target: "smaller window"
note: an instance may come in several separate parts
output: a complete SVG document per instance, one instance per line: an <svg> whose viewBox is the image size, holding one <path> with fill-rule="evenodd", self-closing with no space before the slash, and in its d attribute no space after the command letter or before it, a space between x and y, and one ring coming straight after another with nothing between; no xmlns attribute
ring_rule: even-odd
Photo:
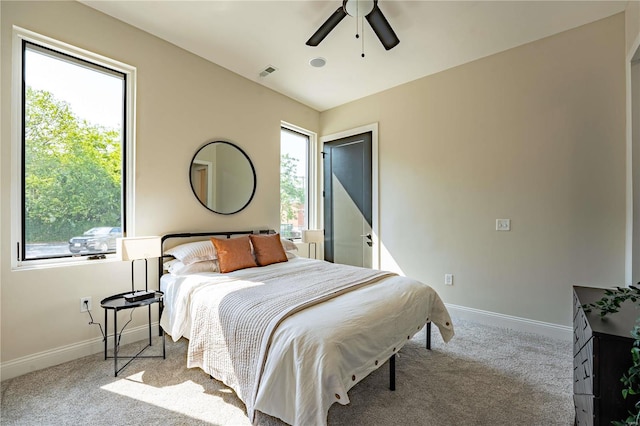
<svg viewBox="0 0 640 426"><path fill-rule="evenodd" d="M284 238L295 239L300 239L304 229L309 229L310 217L312 213L310 207L312 182L311 163L312 152L311 145L311 135L283 126L281 130L280 185L280 216L281 220L280 233Z"/></svg>

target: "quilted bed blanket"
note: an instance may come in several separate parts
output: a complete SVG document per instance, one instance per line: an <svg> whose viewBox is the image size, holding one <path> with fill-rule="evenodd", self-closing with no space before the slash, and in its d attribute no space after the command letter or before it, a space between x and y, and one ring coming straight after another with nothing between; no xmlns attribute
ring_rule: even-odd
<svg viewBox="0 0 640 426"><path fill-rule="evenodd" d="M198 367L231 387L245 404L249 418L253 420L256 409L279 418L291 424L326 424L327 409L334 403L348 404L347 390L380 365L401 347L428 319L438 325L445 341L452 337L453 329L448 314L436 293L426 285L387 272L299 259L281 264L244 270L229 274L200 274L181 281L181 285L166 292L172 301L160 322L175 341L183 335L189 338L187 367ZM385 323L384 330L370 328ZM371 309L358 305L366 300ZM349 340L351 347L344 347ZM385 306L396 312L388 312Z"/></svg>

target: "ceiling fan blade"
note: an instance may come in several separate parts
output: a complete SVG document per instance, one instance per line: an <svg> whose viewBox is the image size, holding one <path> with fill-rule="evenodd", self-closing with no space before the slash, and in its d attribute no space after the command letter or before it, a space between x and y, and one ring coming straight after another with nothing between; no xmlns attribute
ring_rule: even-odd
<svg viewBox="0 0 640 426"><path fill-rule="evenodd" d="M373 9L366 17L371 27L382 43L386 50L389 50L397 45L400 41L387 20L378 6L376 1Z"/></svg>
<svg viewBox="0 0 640 426"><path fill-rule="evenodd" d="M320 27L311 37L306 43L306 45L311 46L318 46L321 41L329 34L346 15L346 13L343 8L344 7L339 7Z"/></svg>

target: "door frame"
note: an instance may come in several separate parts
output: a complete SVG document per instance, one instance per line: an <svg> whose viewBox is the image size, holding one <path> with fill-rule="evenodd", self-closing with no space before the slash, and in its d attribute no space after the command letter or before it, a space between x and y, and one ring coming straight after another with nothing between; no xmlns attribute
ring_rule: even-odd
<svg viewBox="0 0 640 426"><path fill-rule="evenodd" d="M206 181L207 185L206 202L203 204L214 206L215 204L215 189L216 191L215 182L215 177L213 163L212 161L206 161L194 159L192 163L191 170L191 175L195 171L197 172L202 169L206 170ZM200 199L199 193L195 195ZM193 166L201 166L198 168Z"/></svg>
<svg viewBox="0 0 640 426"><path fill-rule="evenodd" d="M381 251L379 235L379 198L378 147L378 122L319 137L320 138L320 151L323 151L325 143L364 133L371 132L372 146L372 162L371 166L372 174L372 186L371 190L372 210L372 240L373 244L372 257L372 269L380 269L380 257ZM323 230L324 228L324 198L319 196L319 207L318 212ZM318 166L319 176L319 185L323 185L324 179L324 169L321 164L322 156L319 156L319 162Z"/></svg>
<svg viewBox="0 0 640 426"><path fill-rule="evenodd" d="M633 97L633 89L632 68L635 72L640 65L636 62L640 59L640 33L635 39L627 53L625 65L626 84L626 194L625 255L625 285L629 286L635 283L640 273L640 236L639 223L634 223L634 217L638 218L639 212L634 210L640 196L640 191L634 183L634 166L639 167L634 162L634 152L640 145L633 137L634 130L633 126L634 122L633 118L634 108L639 108ZM636 175L635 180L639 179Z"/></svg>

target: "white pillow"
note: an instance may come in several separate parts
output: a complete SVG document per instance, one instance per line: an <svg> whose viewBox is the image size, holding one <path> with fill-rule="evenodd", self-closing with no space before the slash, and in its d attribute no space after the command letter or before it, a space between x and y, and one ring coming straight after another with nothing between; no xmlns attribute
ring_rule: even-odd
<svg viewBox="0 0 640 426"><path fill-rule="evenodd" d="M179 260L175 259L170 259L172 260L167 260L163 262L163 271L169 271L173 265L177 263L181 263Z"/></svg>
<svg viewBox="0 0 640 426"><path fill-rule="evenodd" d="M285 253L287 257L288 260L289 258L289 260L294 258L298 256L294 253L290 251L285 251Z"/></svg>
<svg viewBox="0 0 640 426"><path fill-rule="evenodd" d="M186 243L173 247L166 251L165 253L173 256L185 265L189 265L198 262L217 259L217 254L213 243L209 240L187 243Z"/></svg>
<svg viewBox="0 0 640 426"><path fill-rule="evenodd" d="M173 275L185 275L194 273L207 272L219 272L218 260L209 260L207 261L198 262L187 265L179 261L172 263L168 269L169 273Z"/></svg>
<svg viewBox="0 0 640 426"><path fill-rule="evenodd" d="M290 240L281 237L281 242L283 247L285 251L297 251L298 249L298 247Z"/></svg>

